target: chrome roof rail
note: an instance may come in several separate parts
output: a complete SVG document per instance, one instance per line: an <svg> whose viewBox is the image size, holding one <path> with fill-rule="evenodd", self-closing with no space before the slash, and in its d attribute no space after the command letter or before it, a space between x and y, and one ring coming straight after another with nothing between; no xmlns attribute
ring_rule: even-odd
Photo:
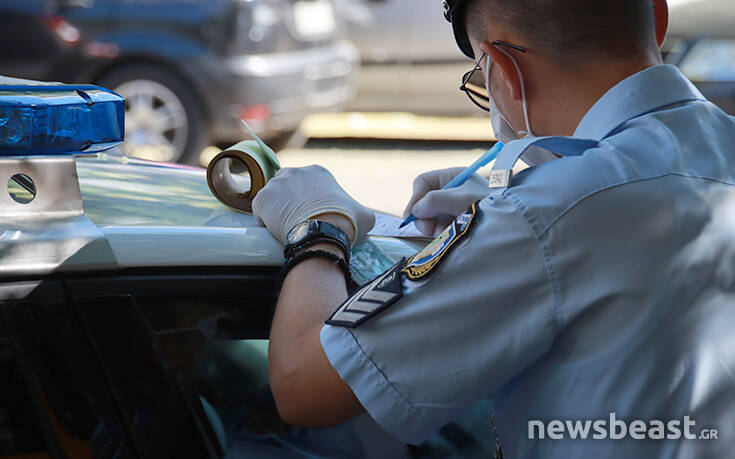
<svg viewBox="0 0 735 459"><path fill-rule="evenodd" d="M44 157L0 157L0 187L0 206L0 214L3 219L41 219L75 217L83 214L83 207L76 166L76 159L72 156L46 156ZM12 192L19 189L21 193Z"/></svg>

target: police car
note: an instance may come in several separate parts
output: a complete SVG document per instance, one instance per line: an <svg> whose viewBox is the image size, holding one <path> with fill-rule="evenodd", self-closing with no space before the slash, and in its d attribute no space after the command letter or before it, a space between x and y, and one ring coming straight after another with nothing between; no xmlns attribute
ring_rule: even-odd
<svg viewBox="0 0 735 459"><path fill-rule="evenodd" d="M486 455L493 449L488 402L482 403L419 447L401 444L364 415L344 425L323 429L289 427L279 418L268 384L267 361L268 332L277 294L276 278L283 260L282 247L251 215L228 210L210 194L203 169L134 160L104 152L123 140L124 102L118 94L96 86L68 86L2 78L0 82L0 185L0 216L0 424L0 456L20 458L151 457L418 457ZM363 283L421 247L421 242L373 237L354 247L351 268L355 282Z"/></svg>

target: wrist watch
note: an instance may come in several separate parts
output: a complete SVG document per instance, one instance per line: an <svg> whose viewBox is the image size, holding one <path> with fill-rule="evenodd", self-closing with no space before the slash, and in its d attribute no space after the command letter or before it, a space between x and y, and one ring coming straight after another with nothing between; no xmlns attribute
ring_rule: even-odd
<svg viewBox="0 0 735 459"><path fill-rule="evenodd" d="M324 242L333 244L338 246L345 256L345 261L349 262L350 254L350 242L345 232L336 226L326 222L314 219L310 219L295 225L289 232L287 236L286 245L284 249L284 254L287 259L291 258L295 253L304 248L315 244Z"/></svg>

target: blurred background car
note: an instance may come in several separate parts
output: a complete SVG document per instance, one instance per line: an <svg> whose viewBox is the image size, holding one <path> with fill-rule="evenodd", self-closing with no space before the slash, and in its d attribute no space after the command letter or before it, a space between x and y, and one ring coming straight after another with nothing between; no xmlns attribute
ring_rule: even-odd
<svg viewBox="0 0 735 459"><path fill-rule="evenodd" d="M358 111L403 111L426 115L449 115L454 116L479 115L458 90L460 76L473 65L456 47L451 29L447 24L440 8L427 8L425 0L335 0L337 9L348 25L348 36L360 50L363 66L358 82L358 97L349 104L350 109ZM731 0L667 0L672 12L669 37L664 49L667 55L667 63L679 66L708 98L730 113L735 113L735 3Z"/></svg>
<svg viewBox="0 0 735 459"><path fill-rule="evenodd" d="M0 0L0 67L5 75L25 78L73 83L92 83L112 89L126 98L126 142L123 148L126 155L148 159L197 164L201 150L208 145L230 143L244 137L238 119L245 118L257 133L276 146L286 142L307 114L317 111L338 109L354 96L359 57L355 47L341 36L344 32L330 0Z"/></svg>
<svg viewBox="0 0 735 459"><path fill-rule="evenodd" d="M343 17L348 26L348 36L360 50L363 66L358 81L358 97L349 104L350 110L385 111L405 111L419 114L460 116L469 115L480 115L458 90L461 77L472 65L472 61L462 54L456 46L452 31L444 17L438 1L430 8L426 0L335 0L338 13Z"/></svg>
<svg viewBox="0 0 735 459"><path fill-rule="evenodd" d="M670 31L664 47L667 63L679 66L682 71L700 90L710 100L730 114L735 115L735 4L730 0L670 0L672 8Z"/></svg>

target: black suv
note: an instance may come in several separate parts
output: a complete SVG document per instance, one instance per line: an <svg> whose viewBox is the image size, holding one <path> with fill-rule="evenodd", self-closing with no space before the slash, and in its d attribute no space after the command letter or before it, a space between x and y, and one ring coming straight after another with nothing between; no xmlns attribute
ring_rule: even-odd
<svg viewBox="0 0 735 459"><path fill-rule="evenodd" d="M243 135L238 120L245 118L259 135L276 144L294 132L305 115L313 111L337 109L354 96L354 78L359 60L357 51L350 42L342 38L342 29L329 0L0 0L0 67L7 76L72 83L94 83L114 90L126 97L126 154L149 159L197 163L202 148L212 143L225 143L240 139Z"/></svg>

